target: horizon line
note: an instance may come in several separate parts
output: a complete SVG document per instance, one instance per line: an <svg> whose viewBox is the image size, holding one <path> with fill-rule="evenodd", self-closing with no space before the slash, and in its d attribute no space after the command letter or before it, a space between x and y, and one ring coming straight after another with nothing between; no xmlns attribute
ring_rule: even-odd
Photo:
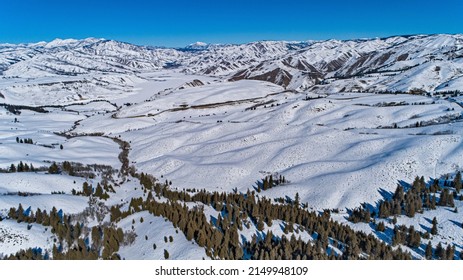
<svg viewBox="0 0 463 280"><path fill-rule="evenodd" d="M198 43L203 43L207 45L217 46L236 45L242 45L255 43L262 42L289 42L300 43L313 41L318 42L324 42L333 40L340 41L370 40L379 39L387 39L397 37L401 37L426 36L447 35L452 36L459 35L463 35L463 33L417 33L415 34L400 34L385 36L360 37L356 37L345 39L338 39L334 37L329 38L325 39L312 39L298 40L276 39L268 39L254 40L243 42L227 43L213 42L209 42L197 41L186 45L180 46L172 46L152 44L142 44L134 42L130 42L129 40L119 39L121 40L116 39L100 37L95 37L91 36L87 37L75 37L63 38L57 37L51 40L43 40L32 42L24 42L14 43L4 42L0 42L0 45L31 45L43 43L50 43L54 41L63 41L70 40L81 41L93 39L98 40L114 41L128 44L143 47L150 47L172 49L182 49Z"/></svg>

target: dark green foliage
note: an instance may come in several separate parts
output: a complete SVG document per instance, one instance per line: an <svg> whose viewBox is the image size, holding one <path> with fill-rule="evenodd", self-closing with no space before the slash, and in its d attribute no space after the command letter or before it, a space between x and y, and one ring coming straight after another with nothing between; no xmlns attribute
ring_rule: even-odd
<svg viewBox="0 0 463 280"><path fill-rule="evenodd" d="M429 241L426 247L425 251L425 255L426 259L430 260L431 258L432 260L433 254L433 250L431 242Z"/></svg>
<svg viewBox="0 0 463 280"><path fill-rule="evenodd" d="M51 226L51 230L58 238L57 242L60 244L60 248L65 244L68 249L66 252L54 245L51 258L59 260L88 259L97 259L100 257L104 259L121 259L117 252L124 239L124 234L120 228L115 228L110 226L87 228L84 233L81 223L72 222L72 217L65 214L60 214L55 207L48 213L37 208L35 216L32 212L27 216L25 216L23 207L19 204L18 210L11 208L9 212L9 217L15 219L19 222L34 223L42 224L44 226ZM31 249L30 253L28 249L25 254L20 253L7 257L9 259L49 259L50 257L47 253L43 254L42 250ZM91 246L87 245L90 237L92 241Z"/></svg>
<svg viewBox="0 0 463 280"><path fill-rule="evenodd" d="M453 193L450 193L448 189L446 188L441 191L440 198L438 204L440 206L447 206L454 207L454 204Z"/></svg>
<svg viewBox="0 0 463 280"><path fill-rule="evenodd" d="M360 222L369 223L371 219L371 214L369 210L362 208L357 208L353 210L349 217L349 221L356 223Z"/></svg>
<svg viewBox="0 0 463 280"><path fill-rule="evenodd" d="M264 229L264 224L263 219L258 219L257 228L259 231L263 231Z"/></svg>
<svg viewBox="0 0 463 280"><path fill-rule="evenodd" d="M437 226L437 220L435 216L432 221L432 223L431 234L436 235L438 231Z"/></svg>
<svg viewBox="0 0 463 280"><path fill-rule="evenodd" d="M357 259L362 258L360 253L368 251L370 259L409 259L410 255L398 250L394 250L371 235L353 231L350 227L341 224L332 220L328 210L321 215L315 212L310 212L293 201L284 201L274 204L271 199L256 197L254 192L249 191L245 194L210 192L199 190L192 195L184 191L178 191L170 189L167 184L160 184L154 181L152 188L155 193L151 198L131 200L128 212L111 214L111 221L114 222L133 213L146 210L156 216L161 216L172 222L179 230L183 232L188 240L193 240L200 246L204 247L207 255L212 258L229 259L242 258L246 255L253 259L328 259L327 246L335 240L337 248L344 254L331 254L329 258L342 259ZM318 233L317 240L308 243L294 237L290 239L280 238L267 238L260 240L255 234L252 239L240 244L238 229L246 225L248 219L254 222L259 229L265 229L265 223L274 220L281 220L285 225L285 229L289 234L295 228L306 231L310 234ZM219 208L223 216L219 214L215 223L208 221L201 207L185 207L184 202L193 202ZM161 202L153 197L164 197L169 201ZM139 179L142 175L135 174Z"/></svg>
<svg viewBox="0 0 463 280"><path fill-rule="evenodd" d="M456 175L453 181L453 185L457 193L460 193L460 191L462 188L462 178L461 173L459 170L456 174Z"/></svg>
<svg viewBox="0 0 463 280"><path fill-rule="evenodd" d="M59 172L59 168L58 166L55 162L49 167L48 172L48 173L53 174L58 174Z"/></svg>
<svg viewBox="0 0 463 280"><path fill-rule="evenodd" d="M385 230L385 224L382 222L380 222L377 226L377 228L376 229L381 232L384 232Z"/></svg>
<svg viewBox="0 0 463 280"><path fill-rule="evenodd" d="M82 191L83 195L88 196L89 196L93 193L93 189L91 185L90 185L86 182L84 182L82 187Z"/></svg>
<svg viewBox="0 0 463 280"><path fill-rule="evenodd" d="M29 144L34 144L32 139L30 138L25 139L21 139L18 137L16 137L16 141L17 143L21 143L22 145L22 143Z"/></svg>
<svg viewBox="0 0 463 280"><path fill-rule="evenodd" d="M446 249L446 251L445 255L447 260L453 260L454 258L455 250L455 246L452 246L449 244Z"/></svg>
<svg viewBox="0 0 463 280"><path fill-rule="evenodd" d="M269 175L262 179L262 189L260 185L258 185L257 190L259 193L261 189L265 191L276 186L278 186L287 183L287 181L285 177L281 175L278 176L276 180L273 179L273 175Z"/></svg>
<svg viewBox="0 0 463 280"><path fill-rule="evenodd" d="M446 258L446 251L442 246L441 242L439 242L435 250L435 254L438 259L445 260Z"/></svg>
<svg viewBox="0 0 463 280"><path fill-rule="evenodd" d="M407 246L411 247L412 248L418 248L420 245L421 241L421 237L419 232L415 231L413 226L410 226L407 238Z"/></svg>
<svg viewBox="0 0 463 280"><path fill-rule="evenodd" d="M164 259L169 259L169 253L165 248L164 251Z"/></svg>

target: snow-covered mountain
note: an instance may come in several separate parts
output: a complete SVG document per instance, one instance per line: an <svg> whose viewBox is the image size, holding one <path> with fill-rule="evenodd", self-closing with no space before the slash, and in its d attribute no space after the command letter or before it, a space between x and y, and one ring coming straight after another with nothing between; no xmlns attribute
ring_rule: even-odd
<svg viewBox="0 0 463 280"><path fill-rule="evenodd" d="M283 257L287 259L356 259L360 258L383 259L463 259L463 243L461 178L463 151L463 74L462 35L416 35L377 39L310 41L300 42L264 41L238 45L219 45L198 42L178 49L142 46L102 39L68 40L0 46L0 258L177 259L259 259ZM297 241L302 251L286 252L283 239ZM406 92L418 94L390 94L386 92ZM437 92L458 90L450 95ZM268 254L269 241L274 249Z"/></svg>
<svg viewBox="0 0 463 280"><path fill-rule="evenodd" d="M34 77L52 76L61 75L69 75L73 76L78 75L98 72L119 73L136 73L141 70L153 70L160 69L168 63L175 60L179 55L176 50L168 49L152 49L115 41L109 40L89 38L82 40L65 40L57 39L48 43L41 42L36 44L16 45L0 45L0 64L3 72L3 76L10 77L16 76L29 78Z"/></svg>
<svg viewBox="0 0 463 280"><path fill-rule="evenodd" d="M365 39L341 41L337 40L296 42L276 41L261 41L237 45L221 45L198 42L180 49L146 47L110 40L92 38L81 40L63 40L57 39L48 43L23 44L17 45L6 44L0 45L0 69L3 77L34 78L48 76L77 76L91 73L134 74L166 68L176 68L185 73L216 76L231 80L250 79L269 81L287 88L300 91L309 89L318 92L367 91L412 91L425 92L459 90L463 84L463 34L453 35L439 34L433 35L400 36L385 38Z"/></svg>

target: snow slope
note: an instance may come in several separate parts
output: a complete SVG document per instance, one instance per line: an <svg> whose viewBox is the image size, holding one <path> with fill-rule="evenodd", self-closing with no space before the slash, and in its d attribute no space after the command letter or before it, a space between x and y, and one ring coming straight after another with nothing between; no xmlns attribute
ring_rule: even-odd
<svg viewBox="0 0 463 280"><path fill-rule="evenodd" d="M342 41L336 40L296 42L263 41L240 45L217 45L197 43L182 49L142 47L104 39L66 40L18 45L0 45L0 103L6 103L0 107L0 166L3 170L21 161L38 167L64 161L109 165L116 169L121 167L119 145L110 138L122 139L130 144L128 160L138 171L171 181L174 187L243 192L256 187L259 180L269 174L284 175L289 183L264 191L258 195L274 198L299 196L311 209L340 208L341 214L336 218L346 223L346 208L356 207L365 202L374 205L388 191L393 191L399 181L411 182L416 175L431 179L461 169L463 152L462 96L441 96L448 90L463 90L462 35L422 35ZM4 218L11 207L51 210L54 206L68 214L78 214L88 206L89 198L69 194L73 188L79 189L86 180L62 174L54 175L41 173L0 173L0 212ZM125 259L163 259L165 248L173 259L202 259L205 255L204 249L189 241L166 220L141 212L120 221L118 226L137 235L133 243L123 246L118 253ZM0 222L0 231L17 237L0 240L0 252L6 254L33 246L48 248L54 244L49 233L39 226L27 230L26 225L5 220ZM431 242L462 243L461 214L441 209L418 215L413 219L401 217L398 221L424 231L433 215L440 217L440 235ZM146 196L136 179L119 175L114 181L115 192L104 202L106 206L119 205L124 212L132 198ZM20 112L14 115L8 104L39 106L35 111L18 107ZM252 226L240 232L246 240L258 231ZM271 231L282 236L281 221L274 221ZM375 233L369 225L355 224L353 228ZM34 144L17 143L17 139L33 139ZM411 92L416 94L385 94L386 91ZM207 216L217 215L214 209L206 208ZM164 236L174 238L174 242L164 242ZM308 240L314 237L302 233L301 238ZM412 254L418 259L422 253L418 250ZM35 194L22 197L18 192ZM87 182L95 185L98 178ZM49 112L39 114L40 108Z"/></svg>

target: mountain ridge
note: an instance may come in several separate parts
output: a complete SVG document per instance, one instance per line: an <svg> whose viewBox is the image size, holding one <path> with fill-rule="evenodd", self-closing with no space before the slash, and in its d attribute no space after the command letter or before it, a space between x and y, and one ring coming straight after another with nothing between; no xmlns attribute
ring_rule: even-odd
<svg viewBox="0 0 463 280"><path fill-rule="evenodd" d="M109 73L129 74L173 68L185 73L219 77L232 81L247 79L268 81L292 90L301 91L309 90L319 93L332 93L346 91L430 92L460 90L463 85L463 34L437 34L435 35L414 35L394 36L383 38L365 38L349 40L291 41L258 41L242 44L221 44L195 43L182 48L171 48L142 46L106 39L88 38L80 40L72 39L56 39L50 42L44 42L14 45L10 44L0 44L0 71L3 78L14 77L34 78L44 76L73 76L98 72Z"/></svg>

